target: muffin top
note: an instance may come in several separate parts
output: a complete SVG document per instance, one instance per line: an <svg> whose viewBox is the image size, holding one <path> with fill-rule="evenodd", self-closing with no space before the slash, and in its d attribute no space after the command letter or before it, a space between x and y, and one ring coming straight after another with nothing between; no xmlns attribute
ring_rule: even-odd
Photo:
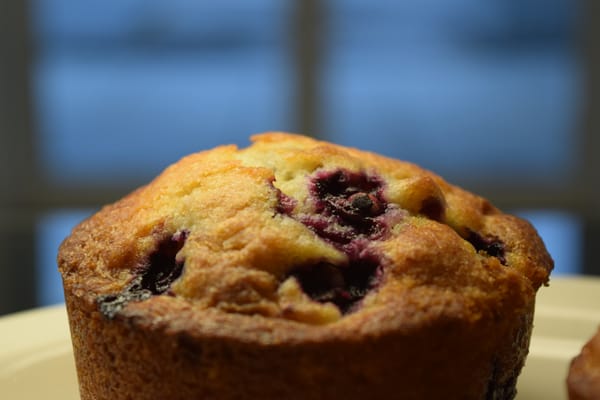
<svg viewBox="0 0 600 400"><path fill-rule="evenodd" d="M107 319L125 315L170 315L169 310L180 310L179 324L188 326L191 315L208 314L227 321L242 316L278 324L312 327L336 326L347 320L386 320L391 315L400 315L405 325L441 314L467 320L496 317L504 312L517 312L531 302L539 286L547 283L553 263L536 231L527 221L502 213L486 200L450 184L437 175L413 164L297 135L275 132L252 136L252 146L242 149L229 145L190 155L167 168L156 179L82 222L61 245L58 261L66 289L94 304Z"/></svg>

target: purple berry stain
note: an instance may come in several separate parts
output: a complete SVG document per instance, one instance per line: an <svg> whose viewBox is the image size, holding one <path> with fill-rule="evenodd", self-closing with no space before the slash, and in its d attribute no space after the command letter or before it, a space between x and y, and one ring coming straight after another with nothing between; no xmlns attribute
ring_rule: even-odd
<svg viewBox="0 0 600 400"><path fill-rule="evenodd" d="M377 287L381 280L382 270L378 257L374 256L351 260L347 265L335 265L325 262L294 269L290 275L296 278L302 289L311 299L323 303L329 302L335 304L344 315L356 310L360 302L369 292Z"/></svg>
<svg viewBox="0 0 600 400"><path fill-rule="evenodd" d="M383 269L380 256L368 248L370 242L384 238L388 231L385 214L393 208L383 198L383 181L375 176L340 169L332 171L320 171L313 175L309 182L309 193L314 205L315 214L302 214L295 217L319 236L346 254L348 262L342 265L335 265L325 262L296 267L288 275L296 278L304 292L314 300L323 303L327 302L335 304L344 315L358 309L361 300L380 284L383 274Z"/></svg>
<svg viewBox="0 0 600 400"><path fill-rule="evenodd" d="M384 212L386 204L382 197L382 182L377 178L358 173L353 173L343 170L339 170L334 172L317 174L311 188L311 193L316 199L316 212L326 217L332 217L333 222L343 226L351 226L356 234L374 235L380 231L381 227L374 218Z"/></svg>
<svg viewBox="0 0 600 400"><path fill-rule="evenodd" d="M483 236L473 231L469 231L468 236L466 240L471 243L476 250L485 252L489 256L497 258L501 264L506 265L507 263L505 255L505 244L497 238L493 236Z"/></svg>
<svg viewBox="0 0 600 400"><path fill-rule="evenodd" d="M386 226L383 216L387 209L387 203L383 197L383 185L381 180L376 177L367 175L363 173L356 173L345 170L337 170L332 172L318 172L311 180L309 189L315 205L315 214L299 216L299 220L320 236L342 250L344 246L361 237L373 240L379 239L385 234Z"/></svg>
<svg viewBox="0 0 600 400"><path fill-rule="evenodd" d="M107 317L111 319L124 307L130 302L135 301L141 301L149 298L154 295L160 295L165 293L169 293L170 286L181 275L183 268L183 261L177 259L176 255L183 246L187 237L187 231L180 231L173 235L159 240L155 249L148 257L136 270L137 274L123 290L122 293L99 296L98 301L100 311Z"/></svg>
<svg viewBox="0 0 600 400"><path fill-rule="evenodd" d="M292 213L296 205L296 200L277 189L278 203L276 209L278 213L290 216Z"/></svg>

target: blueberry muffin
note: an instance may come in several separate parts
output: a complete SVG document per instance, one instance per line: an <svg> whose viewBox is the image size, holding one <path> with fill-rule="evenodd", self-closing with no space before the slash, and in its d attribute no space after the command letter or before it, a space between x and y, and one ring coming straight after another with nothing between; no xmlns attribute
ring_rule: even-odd
<svg viewBox="0 0 600 400"><path fill-rule="evenodd" d="M571 363L567 379L568 394L570 400L596 400L600 399L600 326L595 334L583 347L579 355L574 358Z"/></svg>
<svg viewBox="0 0 600 400"><path fill-rule="evenodd" d="M254 136L250 147L224 146L184 157L148 184L82 222L61 245L58 262L63 281L82 399L392 399L513 399L517 378L527 356L537 289L547 283L554 264L531 224L501 212L486 200L450 184L438 176L415 165L363 151L286 133L268 133Z"/></svg>

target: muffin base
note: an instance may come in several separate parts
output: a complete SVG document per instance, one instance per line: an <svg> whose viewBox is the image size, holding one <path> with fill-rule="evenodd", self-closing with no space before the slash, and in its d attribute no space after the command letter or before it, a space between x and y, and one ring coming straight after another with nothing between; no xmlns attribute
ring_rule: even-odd
<svg viewBox="0 0 600 400"><path fill-rule="evenodd" d="M510 399L515 397L517 379L525 359L531 333L533 304L526 313L511 321L486 321L468 322L459 320L439 319L419 327L417 332L412 328L379 329L379 333L362 334L350 332L321 335L318 328L307 334L278 337L260 317L204 314L164 296L130 305L113 319L108 319L99 312L95 303L74 295L66 296L82 400L169 399L313 399L336 398L353 399L428 398L463 399ZM201 329L189 330L185 323L166 324L157 316L168 310L193 319ZM373 315L372 324L389 322L389 317L383 309L381 315ZM256 333L251 340L242 336L249 331Z"/></svg>

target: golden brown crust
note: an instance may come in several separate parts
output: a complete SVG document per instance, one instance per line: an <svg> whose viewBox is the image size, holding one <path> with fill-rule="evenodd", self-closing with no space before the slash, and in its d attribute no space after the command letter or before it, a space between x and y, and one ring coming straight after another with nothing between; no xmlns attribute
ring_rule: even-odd
<svg viewBox="0 0 600 400"><path fill-rule="evenodd" d="M230 145L191 155L171 166L151 183L114 204L106 207L74 230L59 249L59 268L63 277L83 398L117 398L119 391L150 390L147 397L138 392L135 398L151 398L154 390L171 390L170 384L188 388L180 392L218 398L320 398L351 381L346 398L358 398L361 393L404 394L404 398L432 398L442 389L445 398L511 398L528 347L535 293L539 286L547 283L553 262L531 224L502 213L487 201L446 182L438 176L413 164L286 133L270 133L253 137L253 146L240 150ZM319 299L306 291L296 270L312 265L343 266L356 260L369 266L376 257L369 287L361 288L360 302L346 307ZM369 198L358 199L372 208L371 225L354 227L355 221L322 228L323 220L314 219L323 207L315 196L324 184L318 179L336 171L344 171L344 179L362 179L372 192ZM152 293L141 275L164 245L172 262L183 269L166 290ZM258 384L268 369L280 379L271 385ZM169 385L145 385L142 382L164 376ZM241 393L233 379L243 381L252 396ZM187 398L166 391L161 398ZM313 387L299 396L293 387ZM113 303L109 312L102 308L103 302ZM352 229L362 229L358 235L348 236ZM147 288L134 293L131 285ZM119 381L118 389L106 382ZM158 370L168 364L169 373ZM108 371L127 371L127 376Z"/></svg>
<svg viewBox="0 0 600 400"><path fill-rule="evenodd" d="M580 354L572 360L567 379L568 394L570 400L596 400L600 399L600 326L598 330L595 334L583 347Z"/></svg>

